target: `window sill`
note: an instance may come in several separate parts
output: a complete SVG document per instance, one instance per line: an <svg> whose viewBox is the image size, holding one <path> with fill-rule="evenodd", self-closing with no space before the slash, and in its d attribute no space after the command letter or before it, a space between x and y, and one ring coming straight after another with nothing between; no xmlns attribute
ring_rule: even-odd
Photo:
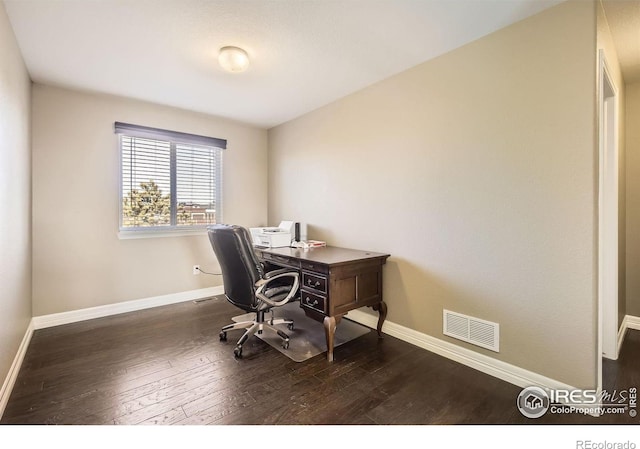
<svg viewBox="0 0 640 449"><path fill-rule="evenodd" d="M202 236L207 235L207 231L204 227L203 229L187 230L147 230L125 231L119 231L117 234L119 240L137 239L158 238L176 237L195 236Z"/></svg>

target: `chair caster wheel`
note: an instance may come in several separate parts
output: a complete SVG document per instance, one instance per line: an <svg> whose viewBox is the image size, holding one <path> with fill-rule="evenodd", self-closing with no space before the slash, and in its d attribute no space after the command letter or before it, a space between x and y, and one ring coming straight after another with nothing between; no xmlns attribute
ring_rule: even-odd
<svg viewBox="0 0 640 449"><path fill-rule="evenodd" d="M283 349L288 349L289 347L289 343L288 341L284 341L282 344Z"/></svg>
<svg viewBox="0 0 640 449"><path fill-rule="evenodd" d="M227 341L227 333L225 332L220 332L219 337L220 341Z"/></svg>
<svg viewBox="0 0 640 449"><path fill-rule="evenodd" d="M235 358L242 358L242 348L241 346L237 346L234 350L234 354Z"/></svg>
<svg viewBox="0 0 640 449"><path fill-rule="evenodd" d="M287 326L287 328L291 331L295 330L294 329L294 325L293 323L289 323Z"/></svg>

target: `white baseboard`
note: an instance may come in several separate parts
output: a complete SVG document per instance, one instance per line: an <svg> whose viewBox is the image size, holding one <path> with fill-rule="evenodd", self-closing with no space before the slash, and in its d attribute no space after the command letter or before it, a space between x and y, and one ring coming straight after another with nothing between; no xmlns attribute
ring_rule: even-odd
<svg viewBox="0 0 640 449"><path fill-rule="evenodd" d="M640 317L628 315L626 315L624 321L623 319L623 324L627 329L640 330Z"/></svg>
<svg viewBox="0 0 640 449"><path fill-rule="evenodd" d="M621 325L618 333L616 353L616 360L619 353L625 338L627 329L640 330L640 317L629 315L625 315L625 316Z"/></svg>
<svg viewBox="0 0 640 449"><path fill-rule="evenodd" d="M383 332L387 334L472 368L520 387L537 386L547 390L557 390L561 389L572 390L576 388L556 380L476 352L386 320L383 326ZM375 329L377 325L377 316L358 310L349 311L347 318L364 325Z"/></svg>
<svg viewBox="0 0 640 449"><path fill-rule="evenodd" d="M87 320L140 310L187 301L195 300L222 294L225 292L222 286L213 287L141 299L77 310L34 317L32 321L35 330L40 329Z"/></svg>
<svg viewBox="0 0 640 449"><path fill-rule="evenodd" d="M617 337L616 350L615 359L612 360L617 360L622 345L628 328L627 317L629 316L625 316L622 323L619 328Z"/></svg>
<svg viewBox="0 0 640 449"><path fill-rule="evenodd" d="M34 329L33 324L33 320L31 320L27 328L24 336L12 364L0 390L0 418L1 418L7 405L23 361L27 351Z"/></svg>

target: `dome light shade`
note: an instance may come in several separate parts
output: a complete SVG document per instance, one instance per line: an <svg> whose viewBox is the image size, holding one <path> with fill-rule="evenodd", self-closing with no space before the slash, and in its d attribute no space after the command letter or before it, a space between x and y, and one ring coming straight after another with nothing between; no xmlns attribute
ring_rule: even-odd
<svg viewBox="0 0 640 449"><path fill-rule="evenodd" d="M230 72L241 72L247 69L249 65L249 60L247 52L239 47L231 46L226 46L221 48L218 57L219 64L226 70Z"/></svg>

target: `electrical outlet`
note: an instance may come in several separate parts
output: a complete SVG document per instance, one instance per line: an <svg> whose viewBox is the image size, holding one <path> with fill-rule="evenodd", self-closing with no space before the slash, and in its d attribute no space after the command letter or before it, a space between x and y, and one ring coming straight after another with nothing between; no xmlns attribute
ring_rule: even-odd
<svg viewBox="0 0 640 449"><path fill-rule="evenodd" d="M193 275L199 275L200 273L200 266L198 265L193 265Z"/></svg>

